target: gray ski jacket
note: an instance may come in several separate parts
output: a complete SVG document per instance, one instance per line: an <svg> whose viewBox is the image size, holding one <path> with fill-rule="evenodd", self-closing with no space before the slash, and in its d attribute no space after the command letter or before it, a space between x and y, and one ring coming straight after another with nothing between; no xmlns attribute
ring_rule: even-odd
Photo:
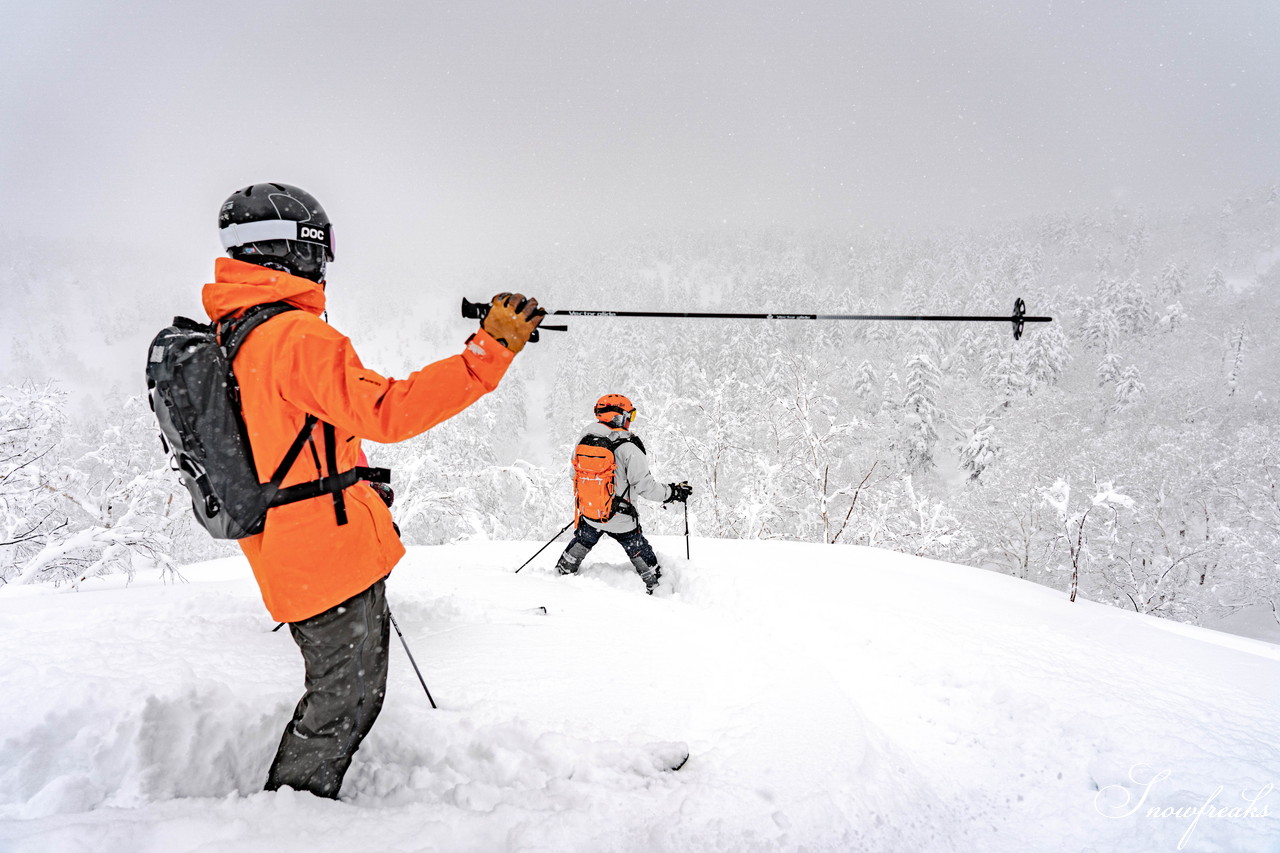
<svg viewBox="0 0 1280 853"><path fill-rule="evenodd" d="M667 501L671 496L670 486L658 482L651 473L645 452L635 442L625 441L614 449L616 466L615 494L635 504L637 497L661 503ZM609 521L602 523L583 518L583 522L606 532L620 534L630 532L638 526L638 520L627 514L616 513ZM612 429L601 423L597 422L589 425L584 434L615 439L632 437L629 431Z"/></svg>

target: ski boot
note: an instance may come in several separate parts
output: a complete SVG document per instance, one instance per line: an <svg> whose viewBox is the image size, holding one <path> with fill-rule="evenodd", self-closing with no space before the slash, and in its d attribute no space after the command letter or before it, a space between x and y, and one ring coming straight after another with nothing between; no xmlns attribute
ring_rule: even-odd
<svg viewBox="0 0 1280 853"><path fill-rule="evenodd" d="M645 584L647 594L652 595L659 585L662 574L661 567L655 564L650 568L647 564L643 570L637 569L638 573Z"/></svg>
<svg viewBox="0 0 1280 853"><path fill-rule="evenodd" d="M572 575L577 573L582 562L590 549L575 540L565 550L557 563L557 571L559 575Z"/></svg>

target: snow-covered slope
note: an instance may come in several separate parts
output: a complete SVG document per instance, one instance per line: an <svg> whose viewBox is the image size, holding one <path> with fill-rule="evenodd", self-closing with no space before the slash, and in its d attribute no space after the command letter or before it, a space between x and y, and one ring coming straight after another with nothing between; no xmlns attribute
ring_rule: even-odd
<svg viewBox="0 0 1280 853"><path fill-rule="evenodd" d="M261 793L262 778L301 687L301 661L287 632L274 633L244 562L229 560L190 566L186 584L87 585L82 591L0 588L0 851L164 851L639 851L862 850L1127 851L1280 849L1280 797L1271 792L1280 766L1280 647L1094 605L1001 575L864 548L693 539L693 562L683 561L683 540L656 538L676 591L649 599L617 546L602 542L581 577L559 579L550 572L554 548L518 575L512 573L538 543L480 542L413 550L389 581L389 601L441 710L433 711L395 639L387 707L353 764L338 804L291 792ZM693 756L679 773L661 766L682 741Z"/></svg>

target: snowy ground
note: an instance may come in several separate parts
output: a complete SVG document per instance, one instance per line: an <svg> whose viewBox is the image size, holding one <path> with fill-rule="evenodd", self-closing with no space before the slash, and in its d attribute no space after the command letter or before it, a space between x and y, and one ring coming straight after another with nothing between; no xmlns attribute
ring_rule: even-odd
<svg viewBox="0 0 1280 853"><path fill-rule="evenodd" d="M0 588L0 849L3 853L249 851L774 851L1280 851L1280 743L1280 647L1081 602L1005 576L868 549L693 539L693 562L684 563L682 539L656 540L675 580L675 593L649 599L616 545L604 541L577 579L552 576L553 548L517 576L512 573L538 543L475 543L413 550L389 583L389 600L441 709L433 712L395 638L387 706L348 775L341 803L259 790L278 737L301 688L301 662L287 632L275 633L240 559L191 566L185 584L101 584L79 591ZM674 742L688 744L693 756L679 773L660 769Z"/></svg>

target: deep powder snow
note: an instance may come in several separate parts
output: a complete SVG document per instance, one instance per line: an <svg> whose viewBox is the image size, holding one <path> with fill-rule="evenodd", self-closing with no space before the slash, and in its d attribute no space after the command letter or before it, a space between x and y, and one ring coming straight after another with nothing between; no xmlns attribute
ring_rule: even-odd
<svg viewBox="0 0 1280 853"><path fill-rule="evenodd" d="M239 558L189 566L182 584L90 582L78 593L48 587L0 589L0 732L0 849L8 853L85 850L142 853L565 850L597 851L950 850L1266 850L1280 837L1280 798L1271 792L1280 758L1280 647L1116 610L998 574L865 548L694 539L692 562L682 560L684 541L654 537L675 589L650 599L622 554L602 544L578 578L554 577L551 550L519 575L511 574L538 543L478 542L412 550L389 582L388 598L441 710L432 711L395 637L386 709L356 757L338 803L288 791L261 793L267 765L301 688L301 661L287 633L274 633L246 565ZM663 769L686 745L693 756L679 773Z"/></svg>

